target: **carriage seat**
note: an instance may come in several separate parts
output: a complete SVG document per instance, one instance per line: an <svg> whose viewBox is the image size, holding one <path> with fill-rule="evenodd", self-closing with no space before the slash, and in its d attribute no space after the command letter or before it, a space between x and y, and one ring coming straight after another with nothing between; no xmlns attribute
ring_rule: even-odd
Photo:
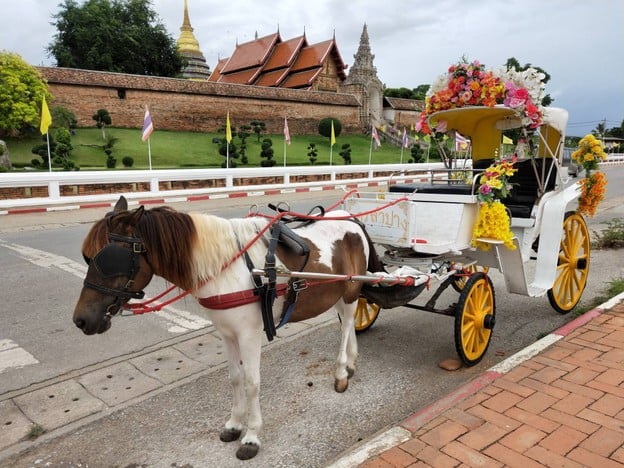
<svg viewBox="0 0 624 468"><path fill-rule="evenodd" d="M388 191L398 193L414 193L441 194L464 195L472 195L472 186L468 184L464 184L454 183L450 184L438 183L431 183L425 184L412 183L408 184L398 184L391 186ZM473 161L472 169L483 170L490 166L494 161L494 159L482 159Z"/></svg>
<svg viewBox="0 0 624 468"><path fill-rule="evenodd" d="M516 162L514 166L518 170L508 181L513 185L507 198L502 199L503 204L508 208L511 213L512 217L525 218L529 218L533 207L538 197L538 179L532 165L531 159L528 159ZM534 158L536 172L541 178L542 168L545 164L545 173L547 175L553 164L553 158ZM556 170L554 167L545 183L545 191L550 191L554 189L556 184Z"/></svg>
<svg viewBox="0 0 624 468"><path fill-rule="evenodd" d="M438 194L446 194L471 195L472 185L462 184L417 184L398 184L390 186L389 191L397 193L415 193Z"/></svg>

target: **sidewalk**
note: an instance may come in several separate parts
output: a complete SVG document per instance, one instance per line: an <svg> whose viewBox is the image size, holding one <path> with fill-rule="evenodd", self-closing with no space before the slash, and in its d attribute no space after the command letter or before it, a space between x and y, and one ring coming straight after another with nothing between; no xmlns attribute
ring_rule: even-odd
<svg viewBox="0 0 624 468"><path fill-rule="evenodd" d="M624 465L624 294L620 294L606 303L588 312L529 347L490 369L481 376L431 405L413 414L399 424L365 443L332 464L331 468L361 467L361 468L485 466L520 466L524 468L546 466L585 467L620 467Z"/></svg>

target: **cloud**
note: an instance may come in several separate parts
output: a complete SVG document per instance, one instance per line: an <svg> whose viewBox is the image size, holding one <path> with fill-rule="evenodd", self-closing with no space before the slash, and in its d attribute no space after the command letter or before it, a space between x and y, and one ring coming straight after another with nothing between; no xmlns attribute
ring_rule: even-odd
<svg viewBox="0 0 624 468"><path fill-rule="evenodd" d="M360 0L353 2L283 0L274 2L188 0L192 26L211 70L220 58L230 56L237 42L251 41L257 33L262 37L279 30L283 38L288 39L305 33L312 44L335 36L343 59L350 66L357 49L363 25L367 24L372 52L379 77L387 86L412 88L431 82L464 55L470 59L478 59L489 67L501 67L509 57L515 57L521 64L530 63L541 67L551 75L547 90L555 99L554 105L567 108L570 113L570 134L588 133L601 120L621 122L624 117L624 89L621 85L624 69L621 48L624 43L624 3L619 0L598 0L590 3L585 0L485 0L466 2L462 0L412 1L386 1ZM58 10L58 3L46 0L23 0L5 3L2 14L3 48L21 54L29 63L51 65L54 61L46 56L45 50L56 32L52 17ZM177 39L183 16L183 1L153 0L152 5L171 35ZM582 126L573 126L574 122L590 122Z"/></svg>

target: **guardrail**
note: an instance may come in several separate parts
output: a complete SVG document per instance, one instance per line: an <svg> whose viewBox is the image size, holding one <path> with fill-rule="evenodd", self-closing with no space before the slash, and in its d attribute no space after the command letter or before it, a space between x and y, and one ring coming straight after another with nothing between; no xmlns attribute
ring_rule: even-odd
<svg viewBox="0 0 624 468"><path fill-rule="evenodd" d="M445 168L441 163L415 164L341 165L333 166L277 166L269 168L197 169L95 171L0 173L0 189L46 187L48 196L15 198L6 198L0 201L0 208L10 208L18 206L55 205L67 203L86 203L110 200L116 197L119 192L90 194L79 195L77 188L91 185L107 185L132 184L134 188L131 193L123 192L130 198L189 196L216 193L225 193L244 190L269 190L287 187L292 188L373 182L386 183L391 177L396 180L408 179L410 174ZM192 181L211 181L212 187L172 189L172 183L183 183ZM624 153L611 154L601 165L607 166L624 164ZM76 187L70 194L62 194L62 187ZM315 180L302 181L307 178Z"/></svg>
<svg viewBox="0 0 624 468"><path fill-rule="evenodd" d="M135 190L127 194L128 198L136 198L208 194L218 192L229 192L245 190L268 190L273 188L322 186L371 181L386 182L391 176L400 179L407 177L400 174L439 169L445 167L440 163L429 164L396 164L333 166L296 166L261 168L210 169L145 170L48 172L16 173L8 173L0 174L0 189L47 187L48 196L36 197L12 198L0 200L0 208L8 208L18 206L34 206L42 204L87 203L113 199L116 195L108 193L78 195L74 194L62 194L62 187L82 187L92 185L106 185L133 184ZM181 183L192 181L210 181L211 187L171 189L171 182Z"/></svg>

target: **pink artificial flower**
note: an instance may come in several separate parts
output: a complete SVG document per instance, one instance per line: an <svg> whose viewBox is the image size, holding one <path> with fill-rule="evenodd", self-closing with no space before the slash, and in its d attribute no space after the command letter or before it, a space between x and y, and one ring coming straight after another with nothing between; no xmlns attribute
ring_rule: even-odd
<svg viewBox="0 0 624 468"><path fill-rule="evenodd" d="M441 133L445 133L447 129L447 121L443 120L438 122L435 128L435 131Z"/></svg>
<svg viewBox="0 0 624 468"><path fill-rule="evenodd" d="M489 185L485 184L484 184L479 187L479 188L480 193L483 195L489 195L492 191L491 187Z"/></svg>
<svg viewBox="0 0 624 468"><path fill-rule="evenodd" d="M527 90L524 88L517 88L514 94L515 98L520 99L524 101L526 101L529 99L529 95Z"/></svg>

